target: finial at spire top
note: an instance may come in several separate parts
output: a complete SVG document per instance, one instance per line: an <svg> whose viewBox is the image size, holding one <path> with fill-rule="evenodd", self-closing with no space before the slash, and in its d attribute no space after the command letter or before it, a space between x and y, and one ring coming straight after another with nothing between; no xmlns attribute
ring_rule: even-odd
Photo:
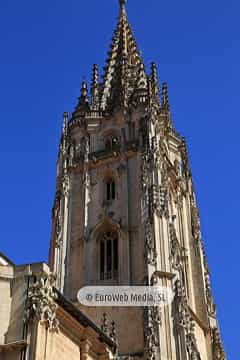
<svg viewBox="0 0 240 360"><path fill-rule="evenodd" d="M119 0L120 7L123 9L123 7L124 9L127 1L127 0Z"/></svg>

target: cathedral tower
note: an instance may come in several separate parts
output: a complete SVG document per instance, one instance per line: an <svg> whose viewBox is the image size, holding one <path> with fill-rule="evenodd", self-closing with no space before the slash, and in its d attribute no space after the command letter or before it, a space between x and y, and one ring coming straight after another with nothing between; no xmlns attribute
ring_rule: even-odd
<svg viewBox="0 0 240 360"><path fill-rule="evenodd" d="M120 357L167 360L226 360L221 341L209 279L209 272L201 236L199 214L197 207L185 139L178 134L173 126L166 83L160 84L155 63L151 63L151 72L147 73L128 20L125 1L120 0L120 12L104 71L103 82L99 81L98 65L93 65L91 86L89 92L87 83L83 80L80 96L75 111L70 115L64 113L57 169L57 186L53 212L52 235L49 260L52 271L56 273L59 290L73 302L77 303L77 291L85 285L158 285L171 287L175 295L171 304L162 308L106 308L107 316L116 323ZM91 307L81 309L99 325L103 315L104 309Z"/></svg>

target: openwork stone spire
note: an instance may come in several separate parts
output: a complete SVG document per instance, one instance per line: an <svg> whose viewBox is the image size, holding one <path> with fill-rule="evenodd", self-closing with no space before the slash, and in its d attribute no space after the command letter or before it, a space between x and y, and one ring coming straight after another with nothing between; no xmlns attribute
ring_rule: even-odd
<svg viewBox="0 0 240 360"><path fill-rule="evenodd" d="M63 120L62 137L62 145L61 149L63 154L67 153L66 152L67 144L68 126L68 113L66 112L64 112L63 116Z"/></svg>
<svg viewBox="0 0 240 360"><path fill-rule="evenodd" d="M91 89L91 109L94 110L99 110L99 75L98 66L99 65L95 64L93 66L92 78Z"/></svg>
<svg viewBox="0 0 240 360"><path fill-rule="evenodd" d="M168 93L168 89L167 84L165 81L162 86L162 107L167 111L171 110L170 109L169 102Z"/></svg>
<svg viewBox="0 0 240 360"><path fill-rule="evenodd" d="M83 80L81 88L81 91L77 107L76 108L76 112L84 112L89 110L89 106L88 93L87 84L85 80Z"/></svg>
<svg viewBox="0 0 240 360"><path fill-rule="evenodd" d="M139 79L139 73L141 73L144 68L140 53L139 51L129 23L127 17L125 6L126 2L125 0L120 0L120 13L116 29L112 40L105 70L102 93L101 106L102 110L110 111L122 109L126 108L130 98L133 93Z"/></svg>
<svg viewBox="0 0 240 360"><path fill-rule="evenodd" d="M152 92L155 99L159 101L159 84L157 71L157 67L155 63L153 61L151 64L151 74L150 76L152 88Z"/></svg>

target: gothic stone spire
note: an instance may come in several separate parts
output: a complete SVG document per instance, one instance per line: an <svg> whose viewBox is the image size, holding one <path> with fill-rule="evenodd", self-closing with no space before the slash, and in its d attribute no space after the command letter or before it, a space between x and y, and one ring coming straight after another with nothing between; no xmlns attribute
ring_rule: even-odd
<svg viewBox="0 0 240 360"><path fill-rule="evenodd" d="M95 64L93 66L92 76L91 91L91 109L96 111L99 110L99 75L98 66L99 65Z"/></svg>
<svg viewBox="0 0 240 360"><path fill-rule="evenodd" d="M87 82L84 80L83 80L81 88L81 91L78 103L75 112L87 112L89 109L88 90L87 87Z"/></svg>
<svg viewBox="0 0 240 360"><path fill-rule="evenodd" d="M168 87L166 82L164 82L162 86L162 106L164 110L169 111L170 107L169 104L168 91Z"/></svg>
<svg viewBox="0 0 240 360"><path fill-rule="evenodd" d="M120 13L116 29L112 40L105 70L102 92L101 106L102 110L110 111L122 109L127 107L129 99L133 93L139 79L139 73L141 73L144 68L140 53L139 51L129 23L127 17L125 6L126 0L120 0Z"/></svg>
<svg viewBox="0 0 240 360"><path fill-rule="evenodd" d="M157 71L157 67L155 63L153 61L151 64L151 73L150 77L151 81L152 91L154 97L157 101L161 100L159 98L159 84Z"/></svg>
<svg viewBox="0 0 240 360"><path fill-rule="evenodd" d="M63 115L63 119L62 136L62 144L61 149L63 154L65 155L67 146L68 127L68 113L66 112L65 111Z"/></svg>

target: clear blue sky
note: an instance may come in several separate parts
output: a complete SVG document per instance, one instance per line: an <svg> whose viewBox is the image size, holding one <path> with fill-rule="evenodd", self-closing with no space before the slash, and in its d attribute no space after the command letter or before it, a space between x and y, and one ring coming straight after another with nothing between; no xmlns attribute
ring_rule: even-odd
<svg viewBox="0 0 240 360"><path fill-rule="evenodd" d="M0 179L1 203L0 249L17 263L33 262L47 259L50 231L51 210L55 188L55 165L63 111L73 111L83 77L89 78L92 63L98 63L103 67L118 12L118 0L112 0L43 0L39 1L25 0L0 1L0 112L1 126L0 137L1 175ZM230 360L239 360L239 299L240 295L239 284L235 282L239 272L240 241L239 236L239 138L240 126L239 111L240 75L239 71L240 55L239 41L240 35L239 21L240 3L236 0L203 0L199 1L185 0L128 0L128 14L147 67L153 59L158 63L160 79L168 81L171 106L176 127L187 139L202 221L202 226L212 277L213 288L225 346Z"/></svg>

